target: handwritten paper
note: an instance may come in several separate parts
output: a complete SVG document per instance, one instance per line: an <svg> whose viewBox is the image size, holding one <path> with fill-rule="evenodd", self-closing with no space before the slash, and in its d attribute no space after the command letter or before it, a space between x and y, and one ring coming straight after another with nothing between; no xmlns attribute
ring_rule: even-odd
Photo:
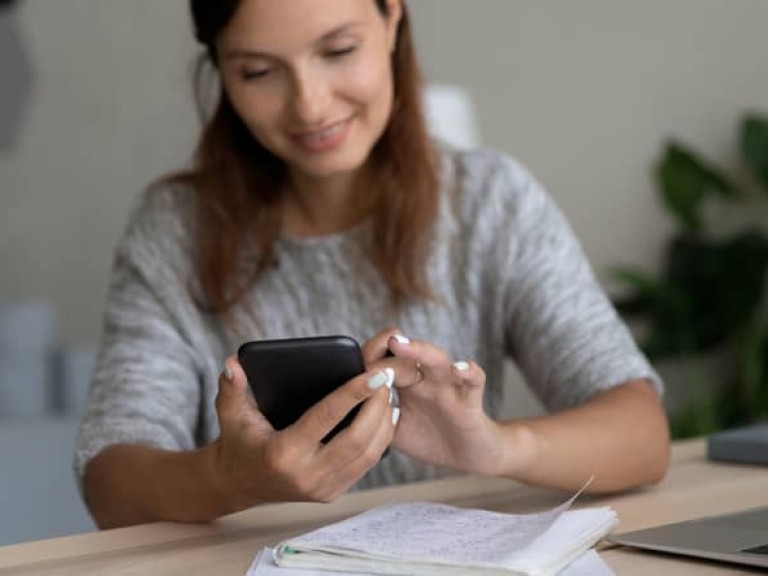
<svg viewBox="0 0 768 576"><path fill-rule="evenodd" d="M378 507L348 519L288 540L279 545L274 552L275 563L284 568L305 568L366 574L399 574L412 576L509 575L552 574L575 561L617 523L616 513L608 507L595 508L572 511L568 509L578 494L556 508L535 514L512 514L460 508L429 502L394 503Z"/></svg>

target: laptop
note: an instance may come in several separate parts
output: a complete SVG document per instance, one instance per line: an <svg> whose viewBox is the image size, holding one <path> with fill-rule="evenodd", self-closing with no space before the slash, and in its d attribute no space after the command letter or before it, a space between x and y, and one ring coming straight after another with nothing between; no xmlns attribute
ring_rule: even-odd
<svg viewBox="0 0 768 576"><path fill-rule="evenodd" d="M708 456L711 460L740 463L768 465L768 423L764 422L748 426L727 430L710 435L707 441Z"/></svg>
<svg viewBox="0 0 768 576"><path fill-rule="evenodd" d="M609 536L608 540L614 543L643 549L731 562L768 568L768 506L731 514L714 516ZM768 422L711 434L707 443L709 459L718 461L753 464L768 464Z"/></svg>
<svg viewBox="0 0 768 576"><path fill-rule="evenodd" d="M759 567L768 567L768 506L730 514L713 516L609 536L608 541L617 544L648 550L730 562Z"/></svg>

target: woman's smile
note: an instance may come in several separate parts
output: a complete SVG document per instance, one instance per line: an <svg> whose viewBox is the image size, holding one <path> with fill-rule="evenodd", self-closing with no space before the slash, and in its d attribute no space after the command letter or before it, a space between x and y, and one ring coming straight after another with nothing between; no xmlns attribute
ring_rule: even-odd
<svg viewBox="0 0 768 576"><path fill-rule="evenodd" d="M313 153L320 153L333 151L338 148L346 141L347 137L351 130L354 116L329 124L319 129L299 132L291 134L291 138L304 152Z"/></svg>

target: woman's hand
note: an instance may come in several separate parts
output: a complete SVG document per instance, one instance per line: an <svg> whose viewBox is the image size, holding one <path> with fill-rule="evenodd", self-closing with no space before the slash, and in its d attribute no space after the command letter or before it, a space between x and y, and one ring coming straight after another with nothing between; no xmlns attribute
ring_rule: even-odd
<svg viewBox="0 0 768 576"><path fill-rule="evenodd" d="M499 475L503 469L504 442L500 426L484 413L483 400L486 373L474 362L455 362L441 349L427 342L412 341L389 328L364 344L363 353L368 366L380 366L385 363L395 370L395 383L400 399L401 416L393 443L393 447L421 461L485 475ZM389 349L395 358L384 358Z"/></svg>
<svg viewBox="0 0 768 576"><path fill-rule="evenodd" d="M216 454L215 460L222 483L221 489L234 511L262 502L285 501L331 501L343 493L377 463L392 440L397 416L388 401L393 377L392 371L381 368L367 372L351 380L312 407L294 424L280 431L274 430L247 393L247 377L235 357L229 357L220 380L216 405L221 433L214 445ZM362 402L362 407L351 425L340 432L326 445L320 440L337 425L352 408Z"/></svg>

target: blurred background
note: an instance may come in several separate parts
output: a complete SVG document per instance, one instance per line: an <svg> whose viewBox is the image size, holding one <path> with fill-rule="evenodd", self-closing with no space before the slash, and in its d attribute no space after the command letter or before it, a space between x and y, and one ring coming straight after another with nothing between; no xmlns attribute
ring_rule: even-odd
<svg viewBox="0 0 768 576"><path fill-rule="evenodd" d="M768 111L768 4L763 0L695 0L628 2L593 0L566 3L507 0L409 0L418 46L430 89L427 100L433 130L464 145L479 143L514 155L532 169L567 214L597 272L668 382L667 404L678 436L698 434L768 413L768 363L763 282L768 251L764 230L768 224L768 155L764 119ZM185 0L67 0L6 0L0 5L0 545L94 529L77 495L71 471L73 444L99 330L112 252L134 201L151 180L186 164L200 130L191 95L191 67L196 54ZM511 416L537 413L540 409L510 366L509 381L516 391L508 411Z"/></svg>

